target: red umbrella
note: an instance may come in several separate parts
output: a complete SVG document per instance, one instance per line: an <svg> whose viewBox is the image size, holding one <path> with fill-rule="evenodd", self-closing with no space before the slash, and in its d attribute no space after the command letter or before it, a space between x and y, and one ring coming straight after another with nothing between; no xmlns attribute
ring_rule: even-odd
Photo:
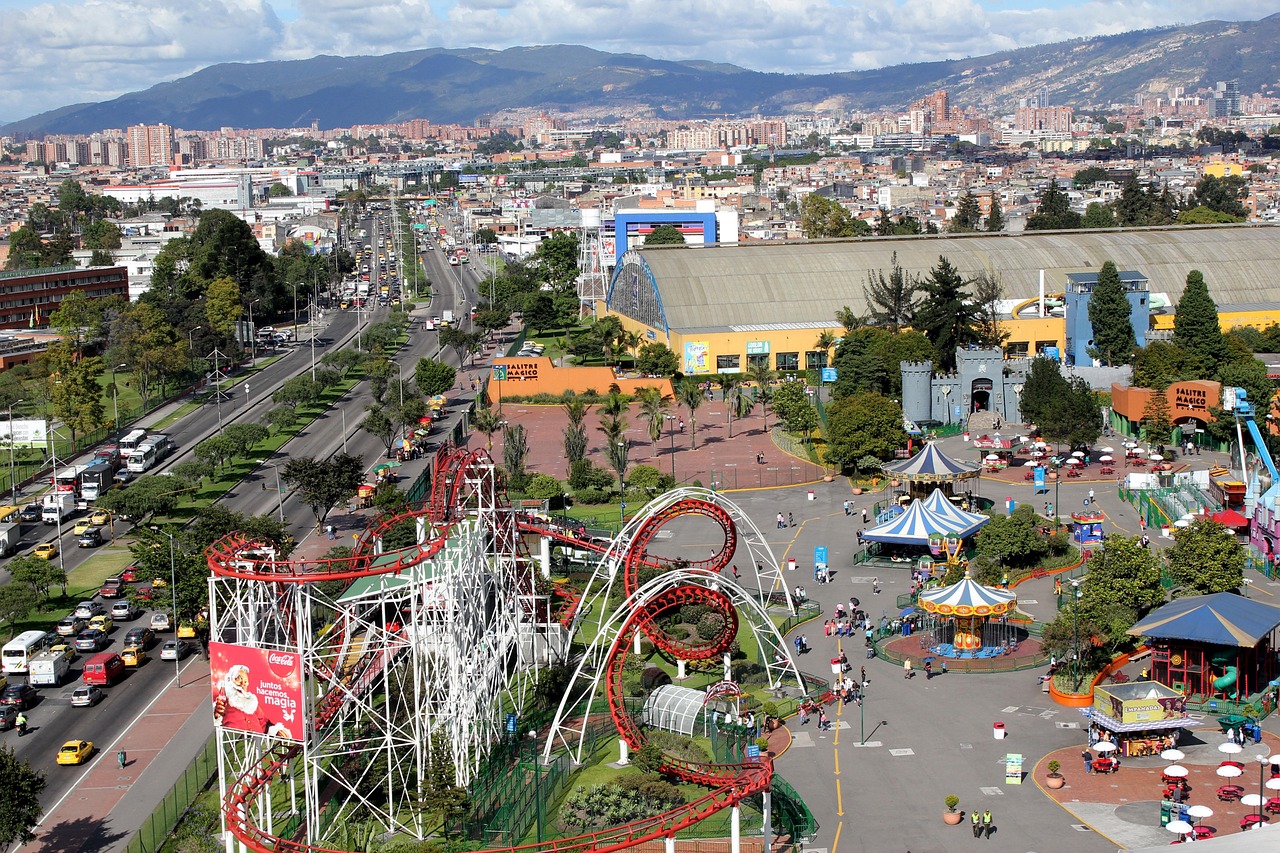
<svg viewBox="0 0 1280 853"><path fill-rule="evenodd" d="M1225 526L1235 528L1248 526L1250 520L1234 509L1227 509L1214 513L1212 516L1213 520L1219 522Z"/></svg>

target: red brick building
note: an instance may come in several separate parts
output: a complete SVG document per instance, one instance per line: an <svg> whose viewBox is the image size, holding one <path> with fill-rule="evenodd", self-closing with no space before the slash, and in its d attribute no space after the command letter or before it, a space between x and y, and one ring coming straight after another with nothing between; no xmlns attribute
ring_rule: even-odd
<svg viewBox="0 0 1280 853"><path fill-rule="evenodd" d="M47 325L51 314L71 292L80 291L91 298L119 295L128 299L128 275L125 267L97 267L83 268L67 266L63 267L0 272L0 329L25 329Z"/></svg>

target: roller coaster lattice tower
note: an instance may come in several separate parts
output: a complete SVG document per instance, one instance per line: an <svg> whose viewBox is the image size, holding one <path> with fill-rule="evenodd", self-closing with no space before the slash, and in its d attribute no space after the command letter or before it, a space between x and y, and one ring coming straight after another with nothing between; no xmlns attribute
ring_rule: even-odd
<svg viewBox="0 0 1280 853"><path fill-rule="evenodd" d="M488 750L503 736L504 712L523 707L525 678L516 677L548 656L544 637L555 635L546 598L536 592L534 568L524 550L514 514L504 503L492 463L485 454L446 448L436 459L432 496L425 507L382 521L359 536L350 559L278 561L270 549L242 534L232 534L209 548L211 647L216 708L219 775L227 824L247 848L279 851L285 838L302 846L325 843L338 817L355 808L383 830L423 838L427 830L418 803L429 783L433 762L449 761L458 785L468 785ZM233 683L237 676L253 680L257 702L246 700ZM283 802L291 814L271 814Z"/></svg>

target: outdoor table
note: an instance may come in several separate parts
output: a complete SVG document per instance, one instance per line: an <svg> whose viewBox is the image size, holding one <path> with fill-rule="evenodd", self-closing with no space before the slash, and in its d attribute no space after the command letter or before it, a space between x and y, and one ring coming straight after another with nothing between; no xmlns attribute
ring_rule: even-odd
<svg viewBox="0 0 1280 853"><path fill-rule="evenodd" d="M1264 822L1264 818L1257 814L1251 813L1243 816L1240 821L1240 826L1242 830L1246 830L1252 828L1253 826Z"/></svg>
<svg viewBox="0 0 1280 853"><path fill-rule="evenodd" d="M1243 787L1234 785L1224 785L1217 788L1217 795L1219 800L1228 801L1238 800L1244 793Z"/></svg>
<svg viewBox="0 0 1280 853"><path fill-rule="evenodd" d="M1066 476L1069 478L1078 478L1082 476L1080 471L1073 468L1067 470Z"/></svg>
<svg viewBox="0 0 1280 853"><path fill-rule="evenodd" d="M1205 839L1214 837L1215 831L1213 828L1200 825L1196 825L1193 830L1197 839Z"/></svg>
<svg viewBox="0 0 1280 853"><path fill-rule="evenodd" d="M1103 466L1100 470L1101 474L1108 475L1114 474L1114 468L1110 466Z"/></svg>
<svg viewBox="0 0 1280 853"><path fill-rule="evenodd" d="M1030 471L1026 471L1024 474L1024 481L1030 481L1034 479L1034 472Z"/></svg>
<svg viewBox="0 0 1280 853"><path fill-rule="evenodd" d="M1116 763L1114 759L1106 758L1097 758L1093 760L1093 768L1096 772L1105 773L1115 772L1116 768Z"/></svg>
<svg viewBox="0 0 1280 853"><path fill-rule="evenodd" d="M1280 798L1274 797L1268 799L1263 808L1269 813L1274 814L1280 811Z"/></svg>
<svg viewBox="0 0 1280 853"><path fill-rule="evenodd" d="M1225 760L1220 763L1219 767L1224 767L1229 766L1234 767L1243 771L1245 766L1240 762L1231 760Z"/></svg>

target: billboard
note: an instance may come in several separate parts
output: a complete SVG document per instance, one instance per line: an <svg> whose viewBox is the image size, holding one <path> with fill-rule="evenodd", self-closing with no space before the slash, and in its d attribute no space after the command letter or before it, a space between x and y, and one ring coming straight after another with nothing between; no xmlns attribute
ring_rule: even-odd
<svg viewBox="0 0 1280 853"><path fill-rule="evenodd" d="M7 447L10 443L10 437L12 433L12 444L16 447L44 447L48 444L47 429L47 421L40 419L16 419L11 421L5 419L0 421L0 446Z"/></svg>
<svg viewBox="0 0 1280 853"><path fill-rule="evenodd" d="M249 647L240 645L211 642L209 646L215 724L221 727L299 741L303 738L301 655L294 652Z"/></svg>
<svg viewBox="0 0 1280 853"><path fill-rule="evenodd" d="M711 373L712 369L709 360L709 341L689 341L684 343L684 374L704 374Z"/></svg>

